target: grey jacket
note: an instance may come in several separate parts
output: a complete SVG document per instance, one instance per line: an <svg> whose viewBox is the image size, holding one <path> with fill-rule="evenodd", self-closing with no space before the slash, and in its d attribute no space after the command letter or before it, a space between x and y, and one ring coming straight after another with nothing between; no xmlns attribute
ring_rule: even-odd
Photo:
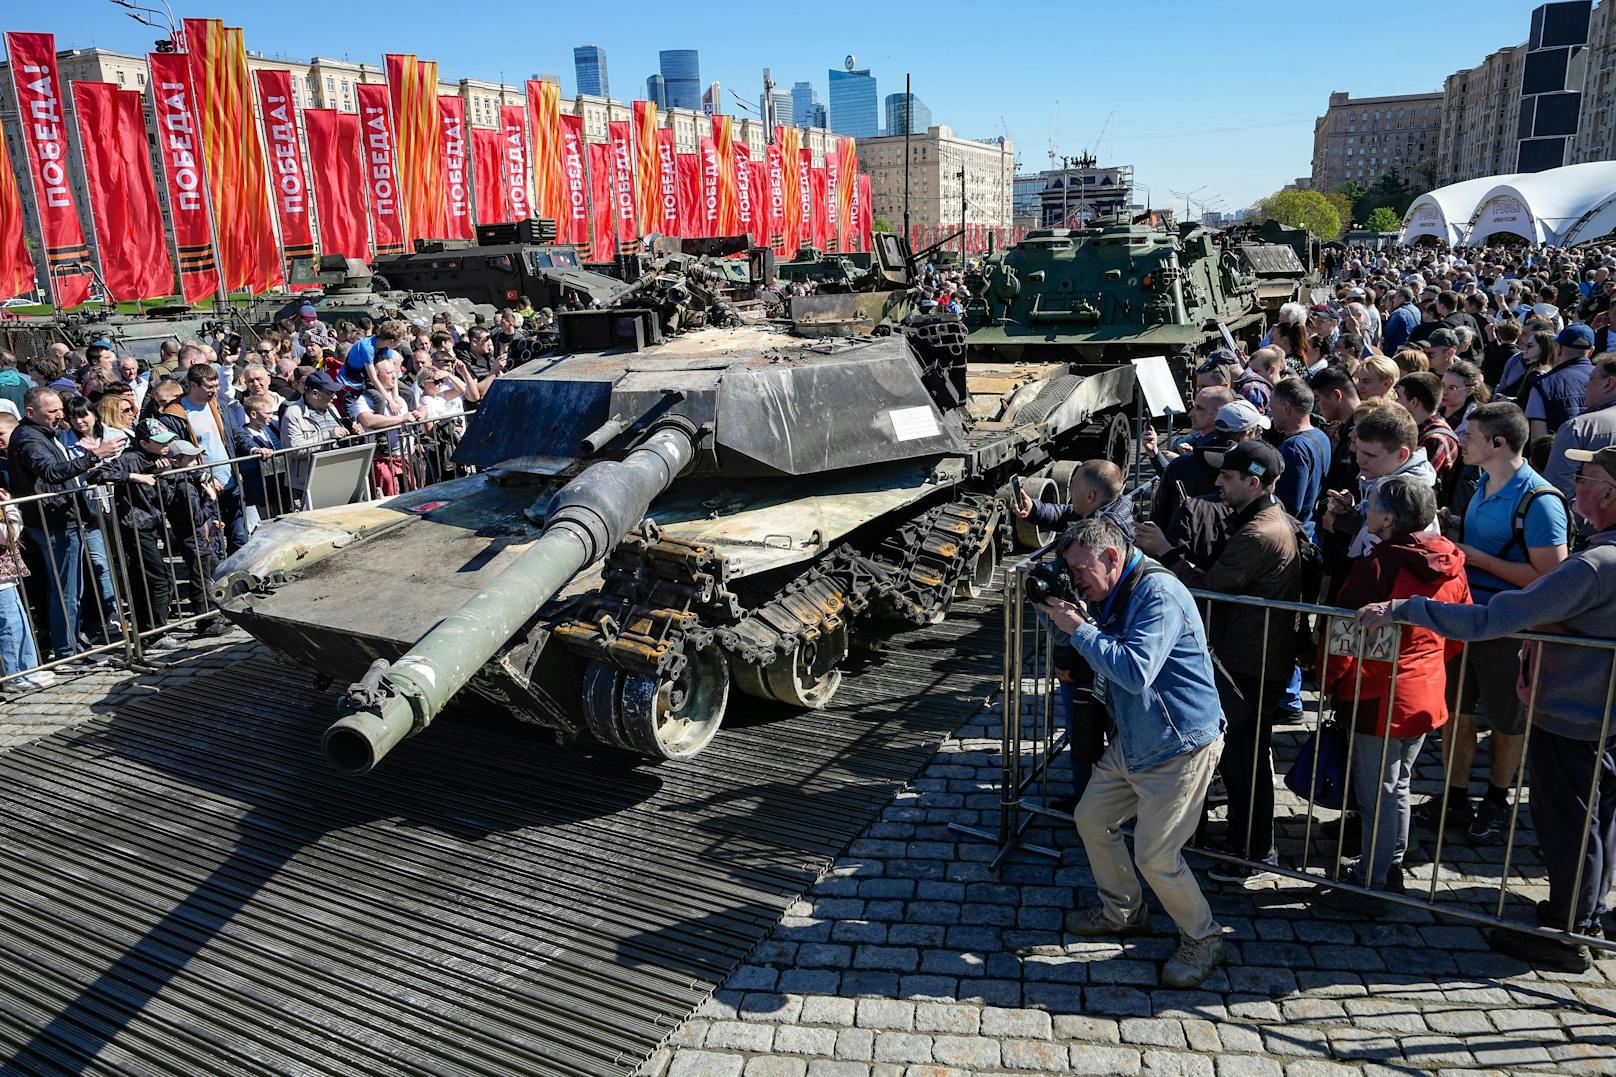
<svg viewBox="0 0 1616 1077"><path fill-rule="evenodd" d="M1616 527L1594 534L1587 547L1523 589L1499 592L1485 605L1447 604L1416 596L1394 604L1395 619L1462 641L1493 639L1528 630L1592 638L1616 638ZM1612 674L1612 651L1606 648L1549 644L1543 648L1533 721L1548 731L1574 740L1598 740Z"/></svg>
<svg viewBox="0 0 1616 1077"><path fill-rule="evenodd" d="M1612 400L1585 411L1562 424L1556 432L1548 464L1543 476L1570 499L1574 497L1573 477L1580 465L1566 456L1566 449L1597 450L1616 442L1616 400Z"/></svg>

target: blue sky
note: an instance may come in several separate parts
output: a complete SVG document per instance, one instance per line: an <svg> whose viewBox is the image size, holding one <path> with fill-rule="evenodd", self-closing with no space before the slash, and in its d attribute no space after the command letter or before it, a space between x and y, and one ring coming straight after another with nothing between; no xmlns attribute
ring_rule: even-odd
<svg viewBox="0 0 1616 1077"><path fill-rule="evenodd" d="M290 0L250 4L220 1L205 9L175 8L179 16L214 16L245 27L249 50L305 58L315 53L378 61L385 51L411 51L438 62L444 76L518 80L540 72L558 74L567 93L573 86L572 46L589 43L606 49L613 97L640 97L660 48L697 48L704 82L716 80L756 104L765 64L784 88L803 78L826 99L826 72L850 52L877 76L880 95L902 91L905 71L935 119L972 138L1009 133L1024 169L1046 168L1052 138L1064 154L1094 150L1105 164L1131 164L1156 205L1187 189L1227 210L1248 204L1310 170L1312 124L1333 89L1368 95L1440 90L1443 76L1526 39L1531 3L1475 0L1461 5L1405 1L1392 9L1323 7L1265 0L1232 5L1167 1L1095 5L1036 1L878 6L830 2L530 3ZM46 5L6 5L5 29L55 32L59 47L98 45L124 51L147 50L154 35L105 0L58 0Z"/></svg>

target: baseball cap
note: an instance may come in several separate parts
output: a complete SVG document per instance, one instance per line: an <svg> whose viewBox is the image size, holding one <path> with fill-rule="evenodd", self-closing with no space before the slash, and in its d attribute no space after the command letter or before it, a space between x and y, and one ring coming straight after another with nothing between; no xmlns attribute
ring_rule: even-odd
<svg viewBox="0 0 1616 1077"><path fill-rule="evenodd" d="M148 418L138 423L137 432L139 438L159 444L168 444L176 439L177 435L157 418Z"/></svg>
<svg viewBox="0 0 1616 1077"><path fill-rule="evenodd" d="M1262 414L1253 404L1243 399L1238 399L1219 408L1213 425L1218 431L1226 433L1240 433L1255 429L1268 429L1271 424L1270 419Z"/></svg>
<svg viewBox="0 0 1616 1077"><path fill-rule="evenodd" d="M1207 453L1205 457L1208 463L1220 470L1227 470L1273 482L1284 469L1283 459L1278 450L1259 438L1238 443L1221 453Z"/></svg>
<svg viewBox="0 0 1616 1077"><path fill-rule="evenodd" d="M1564 451L1567 459L1583 463L1592 461L1603 467L1612 478L1616 480L1616 445L1602 447L1597 450L1575 449L1568 448Z"/></svg>
<svg viewBox="0 0 1616 1077"><path fill-rule="evenodd" d="M1362 299L1366 298L1366 292L1361 288L1354 287L1347 290L1346 295L1347 299Z"/></svg>
<svg viewBox="0 0 1616 1077"><path fill-rule="evenodd" d="M304 383L305 392L309 390L317 390L332 393L338 393L341 389L341 385L328 373L322 370L317 370L308 375Z"/></svg>
<svg viewBox="0 0 1616 1077"><path fill-rule="evenodd" d="M1593 332L1590 327L1582 323L1571 323L1561 330L1555 338L1557 344L1564 346L1586 349L1592 348L1595 342Z"/></svg>
<svg viewBox="0 0 1616 1077"><path fill-rule="evenodd" d="M1315 303L1309 309L1310 313L1318 316L1338 320L1338 315L1336 311L1328 305L1324 303Z"/></svg>
<svg viewBox="0 0 1616 1077"><path fill-rule="evenodd" d="M1430 333L1423 343L1424 348L1442 347L1447 348L1458 348L1458 336L1449 328L1439 328Z"/></svg>
<svg viewBox="0 0 1616 1077"><path fill-rule="evenodd" d="M191 456L200 455L203 450L195 444L187 440L175 438L169 445L170 456Z"/></svg>

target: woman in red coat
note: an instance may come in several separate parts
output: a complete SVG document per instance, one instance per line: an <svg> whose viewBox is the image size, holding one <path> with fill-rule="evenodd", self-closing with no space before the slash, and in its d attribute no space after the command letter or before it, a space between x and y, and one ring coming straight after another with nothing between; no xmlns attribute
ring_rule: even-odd
<svg viewBox="0 0 1616 1077"><path fill-rule="evenodd" d="M1393 625L1374 633L1360 645L1354 629L1335 621L1326 645L1324 690L1332 697L1337 715L1352 723L1351 780L1361 815L1363 855L1353 881L1373 889L1386 889L1389 868L1400 867L1410 831L1410 781L1424 737L1446 723L1446 662L1461 646L1426 629ZM1339 593L1338 604L1349 609L1388 599L1423 596L1454 604L1472 600L1464 572L1465 557L1456 545L1437 533L1425 531L1437 512L1434 491L1412 479L1401 477L1380 483L1369 499L1367 527L1381 541L1354 563ZM1361 910L1370 900L1343 890L1325 890L1318 899L1337 907Z"/></svg>

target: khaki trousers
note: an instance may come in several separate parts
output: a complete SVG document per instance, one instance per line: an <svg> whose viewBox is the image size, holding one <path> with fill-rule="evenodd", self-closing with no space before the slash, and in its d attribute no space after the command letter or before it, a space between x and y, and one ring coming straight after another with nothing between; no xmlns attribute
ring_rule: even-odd
<svg viewBox="0 0 1616 1077"><path fill-rule="evenodd" d="M1205 797L1224 744L1221 737L1210 744L1137 773L1128 772L1117 740L1113 740L1096 766L1075 813L1076 826L1082 838L1107 917L1120 922L1138 917L1143 907L1143 894L1120 829L1129 820L1136 820L1133 835L1138 868L1182 935L1198 940L1221 931L1182 853L1201 819Z"/></svg>

